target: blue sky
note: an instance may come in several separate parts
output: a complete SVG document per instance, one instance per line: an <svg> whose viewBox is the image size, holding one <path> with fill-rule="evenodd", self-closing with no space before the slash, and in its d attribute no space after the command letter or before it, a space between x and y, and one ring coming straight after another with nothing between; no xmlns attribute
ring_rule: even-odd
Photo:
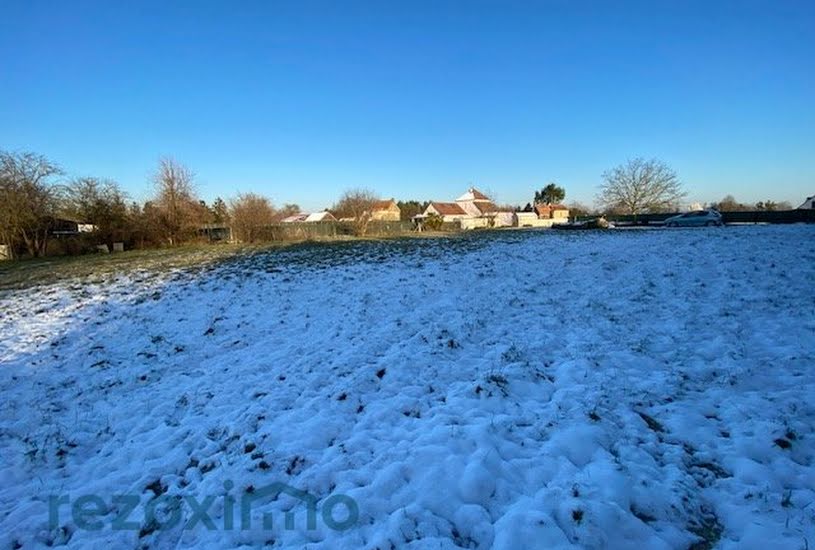
<svg viewBox="0 0 815 550"><path fill-rule="evenodd" d="M345 187L370 187L386 197L446 200L459 195L470 183L494 193L500 202L526 203L536 189L553 180L567 189L567 199L592 203L604 170L635 156L658 157L671 164L687 187L689 200L710 201L729 193L746 202L770 198L798 203L815 191L815 2L430 2L304 2L6 2L0 22L0 148L37 151L59 162L71 175L94 175L116 179L136 199L148 198L150 175L161 155L172 155L196 171L198 189L205 200L251 190L268 195L275 203L296 202L310 210L329 206Z"/></svg>

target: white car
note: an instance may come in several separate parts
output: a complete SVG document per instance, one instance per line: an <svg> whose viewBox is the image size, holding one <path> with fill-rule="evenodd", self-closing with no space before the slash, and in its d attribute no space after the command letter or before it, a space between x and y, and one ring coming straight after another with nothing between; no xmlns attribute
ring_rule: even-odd
<svg viewBox="0 0 815 550"><path fill-rule="evenodd" d="M686 227L709 226L722 226L723 222L721 214L717 210L709 209L689 212L668 218L664 221L664 225L668 227Z"/></svg>

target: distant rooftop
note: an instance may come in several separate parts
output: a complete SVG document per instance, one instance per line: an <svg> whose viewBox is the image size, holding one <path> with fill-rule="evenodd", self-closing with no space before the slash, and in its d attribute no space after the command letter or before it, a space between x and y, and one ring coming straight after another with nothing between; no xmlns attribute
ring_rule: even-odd
<svg viewBox="0 0 815 550"><path fill-rule="evenodd" d="M481 192L474 188L470 187L467 192L456 199L457 202L475 201L476 202L481 201L490 203L491 199Z"/></svg>

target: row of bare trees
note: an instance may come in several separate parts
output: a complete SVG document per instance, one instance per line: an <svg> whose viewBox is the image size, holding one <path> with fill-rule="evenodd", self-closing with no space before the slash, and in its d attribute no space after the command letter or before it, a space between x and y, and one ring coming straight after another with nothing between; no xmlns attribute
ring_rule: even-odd
<svg viewBox="0 0 815 550"><path fill-rule="evenodd" d="M91 224L94 230L87 237L90 245L124 242L130 247L173 246L200 238L206 226L230 226L234 237L242 242L251 243L264 239L264 228L301 211L297 204L286 204L277 209L268 198L255 193L238 193L229 203L218 197L210 206L201 200L196 191L194 174L188 167L169 157L161 158L152 177L154 195L142 204L131 200L115 181L94 177L67 178L60 167L43 156L32 153L16 153L0 151L0 244L6 245L12 256L27 255L37 257L45 255L50 237L64 220ZM367 232L377 195L365 188L346 191L330 210L336 217L349 220L356 234L363 235Z"/></svg>
<svg viewBox="0 0 815 550"><path fill-rule="evenodd" d="M751 211L776 211L791 210L793 207L789 202L785 201L776 202L772 200L760 201L754 204L744 203L738 201L731 195L727 195L712 206L722 212Z"/></svg>
<svg viewBox="0 0 815 550"><path fill-rule="evenodd" d="M171 158L162 158L153 177L154 192L152 197L142 204L130 200L115 181L91 177L64 178L64 170L41 155L0 151L0 241L13 257L25 254L34 257L45 256L51 235L65 219L94 225L94 230L88 237L95 244L122 242L138 248L166 245L174 246L198 238L206 224L230 224L241 241L254 242L258 237L258 229L299 211L299 207L293 203L276 210L267 198L251 193L240 193L228 204L218 197L210 207L197 196L194 181L194 173L187 167Z"/></svg>

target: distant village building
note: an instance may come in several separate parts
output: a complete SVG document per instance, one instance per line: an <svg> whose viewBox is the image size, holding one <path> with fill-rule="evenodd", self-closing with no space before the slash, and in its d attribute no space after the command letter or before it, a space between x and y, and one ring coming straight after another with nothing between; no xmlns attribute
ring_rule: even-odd
<svg viewBox="0 0 815 550"><path fill-rule="evenodd" d="M495 212L492 218L492 227L512 227L517 225L516 223L515 212L511 211L499 211Z"/></svg>
<svg viewBox="0 0 815 550"><path fill-rule="evenodd" d="M797 209L804 210L811 210L815 209L815 195L808 197L807 198Z"/></svg>
<svg viewBox="0 0 815 550"><path fill-rule="evenodd" d="M307 213L300 213L292 215L286 217L281 220L281 223L300 223L305 221L309 214Z"/></svg>
<svg viewBox="0 0 815 550"><path fill-rule="evenodd" d="M444 222L463 222L467 225L471 225L473 220L483 218L491 214L497 213L498 209L491 199L475 188L469 188L468 191L456 199L455 202L431 202L423 212L422 217L426 217L431 214L434 214L441 217Z"/></svg>
<svg viewBox="0 0 815 550"><path fill-rule="evenodd" d="M318 222L337 221L331 212L327 211L323 211L319 212L311 213L306 217L305 222Z"/></svg>
<svg viewBox="0 0 815 550"><path fill-rule="evenodd" d="M472 217L480 217L490 213L498 212L498 207L494 204L490 198L474 188L469 188L468 191L456 199L456 203Z"/></svg>
<svg viewBox="0 0 815 550"><path fill-rule="evenodd" d="M538 223L539 218L537 214L533 211L534 212L519 212L515 213L516 227L535 227Z"/></svg>
<svg viewBox="0 0 815 550"><path fill-rule="evenodd" d="M443 222L457 222L462 229L502 227L549 227L558 223L564 223L568 221L569 211L565 206L557 204L536 204L533 212L514 212L505 208L500 208L488 196L476 189L471 187L453 202L431 202L422 214L416 217L416 221L420 223L423 219L432 214L441 217Z"/></svg>
<svg viewBox="0 0 815 550"><path fill-rule="evenodd" d="M400 221L401 217L401 210L394 199L387 200L379 200L375 202L371 210L371 219L374 221Z"/></svg>
<svg viewBox="0 0 815 550"><path fill-rule="evenodd" d="M565 205L555 204L535 203L534 210L539 219L559 219L564 221L568 220L569 214L569 210Z"/></svg>
<svg viewBox="0 0 815 550"><path fill-rule="evenodd" d="M330 221L337 221L335 217L328 211L321 211L323 212L307 213L300 213L284 218L280 223L312 223Z"/></svg>
<svg viewBox="0 0 815 550"><path fill-rule="evenodd" d="M470 216L460 205L454 202L450 203L442 202L431 202L420 217L426 217L431 214L433 214L441 217L443 222L454 222Z"/></svg>
<svg viewBox="0 0 815 550"><path fill-rule="evenodd" d="M440 216L443 222L455 222L463 229L503 227L550 227L557 224L568 222L569 212L568 208L559 204L536 204L533 212L515 212L510 209L498 207L488 196L474 188L469 188L467 192L458 197L454 202L430 202L423 213L414 218L421 229L424 219L431 215Z"/></svg>

